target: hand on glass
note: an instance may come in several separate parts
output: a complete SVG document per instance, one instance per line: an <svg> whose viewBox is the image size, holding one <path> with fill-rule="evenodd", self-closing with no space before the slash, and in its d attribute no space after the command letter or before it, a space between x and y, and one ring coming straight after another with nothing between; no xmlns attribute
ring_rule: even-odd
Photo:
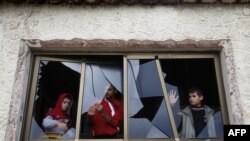
<svg viewBox="0 0 250 141"><path fill-rule="evenodd" d="M88 114L93 116L94 114L95 116L95 107L93 106L91 106L88 111Z"/></svg>
<svg viewBox="0 0 250 141"><path fill-rule="evenodd" d="M175 106L174 105L177 101L179 97L177 94L177 92L173 90L172 90L170 91L169 92L169 97L171 106Z"/></svg>

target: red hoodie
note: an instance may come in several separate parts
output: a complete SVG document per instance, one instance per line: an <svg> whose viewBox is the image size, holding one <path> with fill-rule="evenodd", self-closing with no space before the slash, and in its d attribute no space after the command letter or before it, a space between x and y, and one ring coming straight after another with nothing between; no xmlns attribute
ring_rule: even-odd
<svg viewBox="0 0 250 141"><path fill-rule="evenodd" d="M112 104L115 113L112 117L112 111L109 105L107 100L103 99L101 103L100 103L103 107L103 111L109 116L111 117L111 121L109 123L105 121L104 116L103 118L97 110L96 111L94 116L88 115L87 116L88 123L92 126L92 132L93 136L104 135L113 135L119 133L119 129L118 126L121 122L123 119L123 104L118 100L114 98L108 101Z"/></svg>
<svg viewBox="0 0 250 141"><path fill-rule="evenodd" d="M69 98L71 101L71 105L73 101L73 96L72 98L71 94L67 93L62 93L58 99L56 103L56 106L50 111L46 114L46 116L50 116L55 120L69 120L65 123L67 123L69 129L72 125L72 119L69 112L70 112L71 106L70 107L68 111L67 112L63 112L62 109L62 103L65 97Z"/></svg>

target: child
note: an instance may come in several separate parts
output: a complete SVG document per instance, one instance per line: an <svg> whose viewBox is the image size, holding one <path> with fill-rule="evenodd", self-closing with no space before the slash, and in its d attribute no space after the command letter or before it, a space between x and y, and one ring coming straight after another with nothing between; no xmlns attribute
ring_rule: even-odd
<svg viewBox="0 0 250 141"><path fill-rule="evenodd" d="M117 99L115 97L115 93L116 95L117 91L113 85L110 85L107 90L105 96L105 97L100 104L95 104L91 106L88 112L87 119L89 125L91 126L92 130L92 136L95 138L116 138L118 133L120 132L119 126L122 121L123 117L123 106L121 102Z"/></svg>
<svg viewBox="0 0 250 141"><path fill-rule="evenodd" d="M181 112L181 117L182 121L180 129L180 137L187 138L218 138L217 125L215 125L214 112L211 108L207 106L202 103L203 99L203 94L201 90L197 88L191 88L189 92L189 106L186 106ZM222 125L222 121L218 124Z"/></svg>
<svg viewBox="0 0 250 141"><path fill-rule="evenodd" d="M70 115L70 111L73 101L73 97L68 93L62 93L58 99L56 104L55 108L54 108L45 115L47 116L43 119L43 123L42 124L45 130L45 132L50 133L48 132L55 133L62 135L62 138L74 138L75 134L75 130L76 129L72 128L72 119Z"/></svg>

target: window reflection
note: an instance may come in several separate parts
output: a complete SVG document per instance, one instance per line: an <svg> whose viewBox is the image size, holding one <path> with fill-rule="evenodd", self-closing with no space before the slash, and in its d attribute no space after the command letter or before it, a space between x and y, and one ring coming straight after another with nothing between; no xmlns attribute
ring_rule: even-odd
<svg viewBox="0 0 250 141"><path fill-rule="evenodd" d="M129 130L128 128L129 134L129 138L173 138L173 134L168 114L159 77L155 61L153 60L128 60L128 98Z"/></svg>
<svg viewBox="0 0 250 141"><path fill-rule="evenodd" d="M77 63L66 62L52 61L45 61L40 61L40 63L35 99L32 120L31 122L30 135L29 134L30 139L41 138L75 138L75 122L76 118L77 102L79 90L81 64Z"/></svg>

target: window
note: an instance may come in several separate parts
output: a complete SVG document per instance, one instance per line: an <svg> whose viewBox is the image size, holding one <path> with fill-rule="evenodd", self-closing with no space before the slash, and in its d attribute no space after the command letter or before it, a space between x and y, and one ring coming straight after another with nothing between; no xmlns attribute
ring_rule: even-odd
<svg viewBox="0 0 250 141"><path fill-rule="evenodd" d="M163 53L133 54L128 53L126 54L93 55L49 56L36 55L33 68L32 83L30 91L26 117L26 121L24 125L24 135L21 140L49 140L53 139L62 140L94 140L98 139L121 140L203 140L209 139L214 140L223 140L223 125L228 123L227 107L225 103L225 98L220 69L218 53L203 53L199 54L191 53L175 53L161 54Z"/></svg>

